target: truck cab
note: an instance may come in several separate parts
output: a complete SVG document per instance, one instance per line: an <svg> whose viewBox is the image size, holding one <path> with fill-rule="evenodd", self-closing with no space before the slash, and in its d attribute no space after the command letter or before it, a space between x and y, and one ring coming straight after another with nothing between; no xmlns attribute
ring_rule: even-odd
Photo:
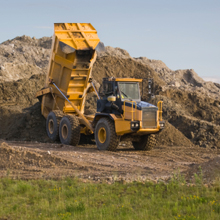
<svg viewBox="0 0 220 220"><path fill-rule="evenodd" d="M103 87L101 93L101 98L97 102L97 112L94 121L99 120L103 117L109 118L114 124L116 134L120 137L120 140L130 140L134 142L141 142L141 140L153 134L160 132L164 128L165 124L162 118L162 101L158 102L157 106L151 104L146 102L141 101L141 96L140 92L139 83L142 82L142 79L125 78L103 78Z"/></svg>

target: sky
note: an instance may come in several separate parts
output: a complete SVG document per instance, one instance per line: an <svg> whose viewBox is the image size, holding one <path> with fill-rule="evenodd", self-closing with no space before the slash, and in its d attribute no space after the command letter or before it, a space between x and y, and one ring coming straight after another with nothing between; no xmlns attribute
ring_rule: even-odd
<svg viewBox="0 0 220 220"><path fill-rule="evenodd" d="M56 0L0 0L0 43L13 38L24 35L37 38L53 35L53 23L90 23L97 29L99 38L106 46L119 47L128 51L132 57L146 57L150 59L162 60L171 70L184 69L194 69L199 76L207 80L212 80L220 83L220 0L119 0L64 0L60 1Z"/></svg>

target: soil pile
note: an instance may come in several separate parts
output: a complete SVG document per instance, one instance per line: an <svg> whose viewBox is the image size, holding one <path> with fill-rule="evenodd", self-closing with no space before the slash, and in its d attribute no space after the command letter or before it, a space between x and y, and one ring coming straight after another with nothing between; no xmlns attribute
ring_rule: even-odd
<svg viewBox="0 0 220 220"><path fill-rule="evenodd" d="M180 145L188 146L192 146L193 144L188 138L183 135L183 133L182 133L171 124L167 121L166 122L166 127L163 131L158 134L157 139L158 143L163 144L161 145L176 146L182 146Z"/></svg>
<svg viewBox="0 0 220 220"><path fill-rule="evenodd" d="M67 162L63 161L58 158L54 157L52 157L50 153L49 153L42 155L39 153L33 151L27 150L21 147L17 148L12 147L7 144L3 142L0 146L0 153L2 158L0 162L0 168L21 169L27 166L45 167L49 167L56 164L59 165L66 165Z"/></svg>
<svg viewBox="0 0 220 220"><path fill-rule="evenodd" d="M209 148L220 147L220 88L220 84L204 81L192 70L180 70L174 71L169 69L162 61L152 60L145 57L133 58L126 51L119 48L105 47L105 51L98 52L98 56L93 69L93 78L101 85L103 77L122 77L147 78L153 78L155 86L155 98L149 101L154 104L159 100L163 100L164 119L168 121L167 126L159 136L159 143L180 145L193 143L202 147ZM51 43L51 38L46 38L37 39L23 36L1 43L0 49L0 138L12 140L33 140L46 142L49 141L46 135L45 128L45 120L40 113L40 106L37 99L34 96L36 92L44 86L45 75L49 59ZM89 94L86 104L85 111L93 112L96 108L96 99L95 95ZM149 99L144 92L143 100ZM143 83L145 92L147 83Z"/></svg>
<svg viewBox="0 0 220 220"><path fill-rule="evenodd" d="M182 173L185 175L186 179L195 182L196 180L196 178L202 178L205 183L209 183L216 179L216 178L219 179L220 177L220 156L215 157L203 163L199 164L192 164L190 168L185 172Z"/></svg>
<svg viewBox="0 0 220 220"><path fill-rule="evenodd" d="M9 81L18 80L24 78L28 78L32 76L32 75L46 73L48 63L50 54L51 42L51 38L46 37L39 39L29 37L24 35L24 36L14 38L13 40L9 40L4 42L0 45L0 80Z"/></svg>
<svg viewBox="0 0 220 220"><path fill-rule="evenodd" d="M30 79L24 78L17 81L12 81L0 82L0 137L6 139L12 139L29 140L42 141L49 141L45 134L45 121L41 114L40 104L35 97L36 89L40 90L41 89L45 79L45 75L41 74L33 75Z"/></svg>
<svg viewBox="0 0 220 220"><path fill-rule="evenodd" d="M63 176L63 173L68 176L71 176L71 170L78 170L83 168L76 165L72 162L58 156L54 155L49 151L42 151L38 149L33 150L29 148L18 146L10 146L4 142L0 144L0 153L1 157L0 164L0 177L6 176L10 176L14 178L30 179L47 178L59 178Z"/></svg>

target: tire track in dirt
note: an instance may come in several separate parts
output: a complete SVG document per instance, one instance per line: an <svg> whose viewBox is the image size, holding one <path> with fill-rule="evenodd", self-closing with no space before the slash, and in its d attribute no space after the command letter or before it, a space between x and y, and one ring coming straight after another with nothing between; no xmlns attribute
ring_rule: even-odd
<svg viewBox="0 0 220 220"><path fill-rule="evenodd" d="M160 179L167 181L174 173L181 172L186 172L196 165L207 163L218 157L219 152L218 150L195 147L173 146L159 146L149 152L137 151L132 149L129 142L123 148L121 147L115 152L98 151L95 145L83 145L75 147L59 144L24 142L7 142L5 145L1 140L0 155L2 159L0 165L0 175L3 176L7 175L7 170L10 169L10 175L15 178L29 179L48 178L58 179L67 176L77 176L87 181L105 181L109 182L117 180L129 181L138 180L152 180L156 181Z"/></svg>

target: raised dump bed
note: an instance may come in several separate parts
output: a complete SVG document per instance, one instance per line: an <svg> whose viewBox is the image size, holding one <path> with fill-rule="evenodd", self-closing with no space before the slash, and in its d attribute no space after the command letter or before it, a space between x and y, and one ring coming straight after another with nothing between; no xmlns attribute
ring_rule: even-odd
<svg viewBox="0 0 220 220"><path fill-rule="evenodd" d="M91 77L92 67L96 59L96 53L95 49L100 41L98 37L96 29L89 23L54 23L54 32L50 59L48 71L46 79L45 88L38 92L37 92L36 96L42 98L41 112L46 119L48 115L52 110L59 110L65 113L72 113L76 112L73 106L76 106L79 111L83 114L84 112L84 105L87 93L91 86ZM63 97L53 84L49 84L52 80L69 100L72 104L72 105L66 100Z"/></svg>

